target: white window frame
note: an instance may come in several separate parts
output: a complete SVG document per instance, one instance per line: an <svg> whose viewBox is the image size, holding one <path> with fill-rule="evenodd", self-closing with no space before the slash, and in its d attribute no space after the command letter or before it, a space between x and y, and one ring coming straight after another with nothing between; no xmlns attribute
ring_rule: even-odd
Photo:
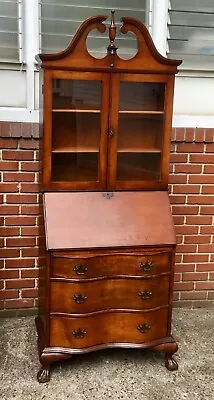
<svg viewBox="0 0 214 400"><path fill-rule="evenodd" d="M152 19L152 37L155 45L158 51L164 56L166 56L167 44L167 29L168 7L168 0L153 0Z"/></svg>
<svg viewBox="0 0 214 400"><path fill-rule="evenodd" d="M0 62L0 69L15 70L26 71L26 107L22 108L10 107L0 107L0 121L27 122L38 122L39 118L38 110L35 110L35 90L39 90L35 86L35 75L36 71L35 56L39 51L39 25L38 0L19 0L19 10L21 18L19 20L19 28L21 32L22 42L20 56L20 62L8 63L4 62Z"/></svg>

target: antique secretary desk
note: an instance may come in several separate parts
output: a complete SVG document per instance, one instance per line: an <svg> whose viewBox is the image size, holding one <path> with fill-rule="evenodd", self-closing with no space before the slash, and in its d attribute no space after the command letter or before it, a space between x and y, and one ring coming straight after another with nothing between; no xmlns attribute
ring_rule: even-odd
<svg viewBox="0 0 214 400"><path fill-rule="evenodd" d="M177 364L172 356L177 350L177 345L171 334L175 238L167 191L174 78L180 61L167 59L158 53L145 26L136 19L122 17L121 32L125 34L130 31L136 35L139 49L133 58L125 61L118 56L115 42L116 28L112 11L107 52L105 58L97 59L88 53L86 43L88 33L97 28L101 35L105 30L105 16L98 16L87 19L80 27L67 49L57 54L40 54L39 59L43 84L43 129L42 190L46 246L44 268L40 265L39 296L39 314L36 321L40 362L42 366L38 374L39 383L50 379L50 365L55 361L83 353L110 347L148 349L165 352L165 365L170 370L177 370Z"/></svg>

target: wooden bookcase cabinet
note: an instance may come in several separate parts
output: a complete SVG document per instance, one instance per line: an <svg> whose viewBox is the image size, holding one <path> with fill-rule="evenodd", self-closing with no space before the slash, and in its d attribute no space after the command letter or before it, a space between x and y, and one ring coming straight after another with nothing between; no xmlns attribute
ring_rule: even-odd
<svg viewBox="0 0 214 400"><path fill-rule="evenodd" d="M52 112L52 129L46 134L49 138L51 150L49 154L51 161L47 185L47 189L77 190L88 189L122 189L161 188L166 182L167 173L164 156L169 151L166 146L167 126L166 127L168 108L164 107L165 99L168 95L168 85L165 76L146 76L138 74L123 73L114 75L107 73L82 73L55 71L51 73L52 87L52 110L48 109L48 113ZM70 98L62 94L67 92L74 93ZM66 88L64 93L62 87Z"/></svg>
<svg viewBox="0 0 214 400"><path fill-rule="evenodd" d="M158 53L145 26L137 20L123 17L121 30L125 35L129 30L136 35L138 42L138 52L131 60L123 60L118 56L115 42L116 30L113 12L109 33L110 40L106 57L97 60L87 52L86 41L89 31L96 29L101 33L105 31L104 16L91 17L82 24L67 49L58 54L41 54L38 59L40 63L43 92L43 133L42 192L67 192L63 196L72 191L81 191L87 203L88 191L101 191L108 200L114 195L113 191L130 190L130 209L135 191L157 191L157 198L163 190L167 190L174 79L180 61L167 59ZM71 253L73 246L72 242L66 247L60 247L57 239L53 248L46 244L45 280L41 267L40 292L40 314L36 320L38 333L39 353L42 366L37 378L41 383L49 380L50 364L56 360L70 356L78 352L90 351L109 346L130 347L151 347L166 353L166 367L172 371L178 367L172 356L178 347L170 333L175 241L172 234L168 242L164 242L164 223L159 230L159 243L152 243L154 221L146 221L150 226L150 248L144 239L140 244L138 266L145 264L148 269L153 268L157 272L141 276L143 290L139 288L138 271L124 272L130 250L134 251L134 261L138 253L135 243L138 227L136 218L136 231L128 243L125 238L119 246L113 243L105 246L103 257L100 262L94 255L100 251L99 241L94 243L92 248L83 245L80 227L74 226L80 243L73 251L79 249L79 253ZM72 277L71 272L74 266L88 270L87 263L89 262L93 278L97 280L97 285L93 285L90 279L85 287L88 293L95 291L102 293L104 286L109 284L108 273L112 269L108 256L115 254L113 265L120 261L120 271L116 269L110 277L113 279L126 275L120 286L120 300L117 307L114 303L115 283L111 292L112 303L107 296L98 302L93 301L82 310L88 328L82 330L79 326L79 319L75 318L76 329L72 329L76 310L72 301L68 300L76 296L76 304L83 303L92 295L81 294L75 287L82 288L81 284L82 272ZM110 333L83 339L89 327L106 324L112 326L124 318L124 330L137 315L132 309L145 312L150 308L153 313L148 321L164 320L161 335L157 326L152 335L146 333L150 328L150 323L138 323L138 331L145 331L145 339L136 339L136 332L124 337L116 335L114 329ZM133 278L133 291L141 293L148 303L148 307L139 306L139 301L131 300L129 305L125 299L129 284L127 277ZM44 203L46 224L46 237L51 236L48 205ZM57 259L60 264L60 274L52 277ZM170 255L163 263L161 254L166 246ZM122 309L132 310L128 317L119 313ZM116 309L115 313L106 316L106 309ZM152 281L156 291L156 297L150 289ZM90 263L85 257L85 251L90 252ZM66 261L79 258L77 265ZM70 331L74 333L70 340L65 339ZM66 239L70 234L62 231L61 236ZM157 288L164 282L163 293ZM126 218L120 230L125 230ZM57 226L52 226L57 238ZM91 213L96 213L96 208L92 206ZM62 221L65 216L58 210ZM52 212L56 212L54 204L49 201L53 206ZM102 235L98 227L97 236ZM55 257L61 251L62 257ZM106 271L102 271L104 261ZM66 293L64 301L61 293ZM97 259L101 269L96 266ZM68 318L63 320L64 312ZM118 259L122 250L123 257ZM161 273L161 264L165 267ZM98 308L103 311L97 314ZM130 265L134 264L131 257Z"/></svg>

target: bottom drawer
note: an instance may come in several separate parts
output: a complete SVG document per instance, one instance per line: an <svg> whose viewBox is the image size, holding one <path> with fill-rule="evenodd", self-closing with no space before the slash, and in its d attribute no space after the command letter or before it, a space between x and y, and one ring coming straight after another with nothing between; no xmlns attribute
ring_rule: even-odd
<svg viewBox="0 0 214 400"><path fill-rule="evenodd" d="M109 343L144 343L163 338L167 335L167 326L168 308L158 310L147 312L137 312L133 313L127 312L109 312L94 314L89 316L75 317L60 317L52 316L50 324L50 347L79 348L84 348L97 345Z"/></svg>

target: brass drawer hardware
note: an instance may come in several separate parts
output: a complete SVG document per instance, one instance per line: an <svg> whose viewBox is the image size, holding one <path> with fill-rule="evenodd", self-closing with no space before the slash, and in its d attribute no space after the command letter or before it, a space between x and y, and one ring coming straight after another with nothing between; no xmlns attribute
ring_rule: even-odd
<svg viewBox="0 0 214 400"><path fill-rule="evenodd" d="M146 260L148 261L142 262L140 264L140 269L143 271L148 271L153 270L151 269L155 266L154 265L151 261Z"/></svg>
<svg viewBox="0 0 214 400"><path fill-rule="evenodd" d="M84 329L78 328L77 330L73 330L72 333L74 335L76 339L80 339L84 337L87 333L88 332Z"/></svg>
<svg viewBox="0 0 214 400"><path fill-rule="evenodd" d="M86 266L82 265L77 265L73 267L73 271L75 271L77 275L84 275L86 271L87 273L88 269Z"/></svg>
<svg viewBox="0 0 214 400"><path fill-rule="evenodd" d="M147 324L140 324L139 326L138 324L137 330L141 331L140 332L140 333L144 334L142 333L147 333L151 328L151 326Z"/></svg>
<svg viewBox="0 0 214 400"><path fill-rule="evenodd" d="M115 194L111 192L107 192L102 194L104 198L109 199L111 199L114 195Z"/></svg>
<svg viewBox="0 0 214 400"><path fill-rule="evenodd" d="M141 300L146 300L151 298L153 293L151 292L153 291L144 290L143 292L141 291L137 294L140 296Z"/></svg>
<svg viewBox="0 0 214 400"><path fill-rule="evenodd" d="M78 304L82 304L87 300L87 296L80 294L74 294L73 298L72 299Z"/></svg>

